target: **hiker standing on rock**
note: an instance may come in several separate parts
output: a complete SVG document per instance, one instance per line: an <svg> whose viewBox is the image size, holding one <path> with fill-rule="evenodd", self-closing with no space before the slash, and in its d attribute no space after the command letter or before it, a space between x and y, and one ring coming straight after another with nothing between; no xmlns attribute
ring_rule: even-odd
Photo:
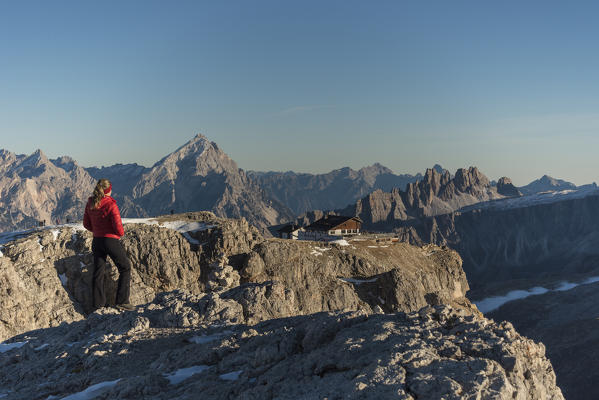
<svg viewBox="0 0 599 400"><path fill-rule="evenodd" d="M116 265L119 272L116 307L122 310L132 310L136 308L129 303L131 272L131 264L119 240L124 234L120 213L115 200L111 196L113 187L108 179L100 179L97 184L92 195L88 200L85 210L83 224L85 228L93 233L92 251L94 258L94 268L92 286L94 307L101 308L106 305L106 299L104 287L106 264L106 257L110 256Z"/></svg>

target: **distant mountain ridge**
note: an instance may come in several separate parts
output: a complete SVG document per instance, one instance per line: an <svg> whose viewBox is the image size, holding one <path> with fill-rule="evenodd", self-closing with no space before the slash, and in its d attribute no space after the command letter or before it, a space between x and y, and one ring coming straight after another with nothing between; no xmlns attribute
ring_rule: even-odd
<svg viewBox="0 0 599 400"><path fill-rule="evenodd" d="M554 178L544 174L544 176L532 182L525 186L520 187L519 190L525 195L548 191L569 190L578 188L574 183L568 182L564 180Z"/></svg>
<svg viewBox="0 0 599 400"><path fill-rule="evenodd" d="M114 192L123 216L142 217L178 212L209 210L220 216L238 218L243 217L261 229L290 219L294 216L288 208L270 197L258 186L215 144L202 135L197 136L156 163L151 169L135 164L118 164L108 167L83 169L75 160L66 156L50 161L40 149L29 156L15 154L5 150L0 150L0 206L7 211L0 216L0 231L30 228L42 220L47 224L81 219L84 207L97 179L108 178L113 182Z"/></svg>
<svg viewBox="0 0 599 400"><path fill-rule="evenodd" d="M357 170L347 167L339 169L323 174L296 173L292 171L284 172L264 172L248 171L248 175L276 199L285 204L297 215L313 210L335 209L344 207L349 203L357 200L376 190L390 191L395 188L403 189L409 184L422 179L423 175L419 173L415 175L405 174L396 175L388 168L378 163ZM443 168L437 164L434 168L441 172Z"/></svg>
<svg viewBox="0 0 599 400"><path fill-rule="evenodd" d="M0 217L0 230L9 230L34 225L41 221L48 223L54 222L58 219L62 220L79 218L86 201L93 186L93 180L85 170L68 157L63 157L50 161L40 149L28 156L15 154L5 150L0 150L0 207L3 211Z"/></svg>
<svg viewBox="0 0 599 400"><path fill-rule="evenodd" d="M497 186L492 186L488 178L475 167L457 169L454 177L447 171L437 167L427 169L422 179L408 184L405 190L394 188L390 191L376 190L352 204L340 209L334 210L334 214L357 216L364 222L364 228L368 230L390 231L403 221L450 213L472 204L509 197L513 193L502 194ZM301 225L309 223L323 215L323 211L313 210L295 220ZM505 188L510 188L511 181L503 177L501 181Z"/></svg>

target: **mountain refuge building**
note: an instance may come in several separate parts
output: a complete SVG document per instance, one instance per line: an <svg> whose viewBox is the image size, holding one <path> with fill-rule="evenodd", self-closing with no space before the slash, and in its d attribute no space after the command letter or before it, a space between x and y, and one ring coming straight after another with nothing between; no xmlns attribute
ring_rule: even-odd
<svg viewBox="0 0 599 400"><path fill-rule="evenodd" d="M298 231L298 239L303 240L336 240L348 235L355 235L360 234L360 230L363 222L357 217L330 215L324 217L307 226Z"/></svg>

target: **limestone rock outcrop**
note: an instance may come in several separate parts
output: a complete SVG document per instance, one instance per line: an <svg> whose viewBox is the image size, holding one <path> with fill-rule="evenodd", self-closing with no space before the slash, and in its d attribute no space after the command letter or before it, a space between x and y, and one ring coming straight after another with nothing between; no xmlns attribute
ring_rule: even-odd
<svg viewBox="0 0 599 400"><path fill-rule="evenodd" d="M220 292L237 287L241 283L261 284L275 280L292 292L296 301L298 314L340 310L388 311L414 311L424 306L446 303L475 312L465 296L468 286L458 253L433 246L418 248L402 243L390 245L366 241L356 241L347 246L264 238L245 220L223 219L207 212L162 217L142 223L126 224L123 245L132 263L131 302L137 305L151 301L157 293L181 289L196 295L208 292ZM3 245L1 261L3 278L0 282L0 292L7 294L0 299L0 315L10 316L0 327L0 340L27 331L79 319L92 311L91 282L93 267L90 232L78 230L74 225L56 229L45 229L28 233L21 238ZM117 271L113 266L109 271L106 287L108 303L113 304L116 293ZM177 231L170 228L187 225L195 228L190 231Z"/></svg>
<svg viewBox="0 0 599 400"><path fill-rule="evenodd" d="M119 313L110 309L103 309L84 320L14 338L14 348L0 355L0 395L8 399L61 398L68 395L126 399L190 399L201 395L208 398L239 399L355 398L360 399L398 398L405 399L454 399L475 398L560 400L564 398L555 383L555 375L542 345L520 336L509 323L497 324L484 318L445 306L427 307L416 312L368 315L362 312L326 313L273 319L251 326L245 325L247 311L238 303L241 293L228 300L198 299L184 293L175 292L161 295L153 302L133 312ZM276 297L276 304L292 306L293 298ZM287 313L273 310L273 317Z"/></svg>
<svg viewBox="0 0 599 400"><path fill-rule="evenodd" d="M402 243L392 244L380 244L373 241L351 241L349 246L332 245L328 246L314 242L308 242L271 239L256 246L243 263L240 271L243 282L264 282L270 280L279 281L294 292L301 312L305 314L323 311L346 310L365 310L369 312L380 309L386 312L413 311L427 305L449 304L470 309L470 304L465 297L469 287L461 266L461 260L455 252L435 246L419 248Z"/></svg>
<svg viewBox="0 0 599 400"><path fill-rule="evenodd" d="M563 399L550 363L544 355L544 346L521 336L508 324L497 324L484 318L465 296L468 286L457 252L432 245L417 247L406 244L359 239L335 244L266 239L245 220L226 220L206 212L169 216L126 224L123 244L133 263L132 300L139 307L127 313L108 307L90 313L91 235L74 225L22 233L2 244L0 262L0 340L9 340L0 344L0 398L13 399L78 397L172 399L183 399L196 397L253 399L280 398L447 398ZM114 298L115 278L112 274L106 286L110 298Z"/></svg>
<svg viewBox="0 0 599 400"><path fill-rule="evenodd" d="M1 246L0 267L0 340L22 332L80 319L92 310L91 283L93 267L93 257L91 253L91 234L74 225L68 225L58 229L46 229L25 233L20 237ZM264 240L257 230L244 220L222 219L207 211L166 217L156 220L154 226L145 223L125 224L126 234L122 242L132 264L131 300L135 305L151 301L157 293L183 288L193 293L203 293L209 280L207 265L215 261L218 254L233 258L243 256L259 241ZM204 230L182 234L174 230L159 226L159 222L167 225L177 219L179 224L190 223L199 223L205 226ZM117 269L112 266L105 284L109 304L113 304L116 293Z"/></svg>

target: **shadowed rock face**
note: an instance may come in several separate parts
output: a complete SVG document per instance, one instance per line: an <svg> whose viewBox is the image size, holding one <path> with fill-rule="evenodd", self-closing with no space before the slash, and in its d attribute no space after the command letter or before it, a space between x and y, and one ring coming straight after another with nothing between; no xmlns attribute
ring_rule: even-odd
<svg viewBox="0 0 599 400"><path fill-rule="evenodd" d="M504 292L508 290L529 288L541 283L581 279L599 273L599 196L591 195L584 198L504 210L474 210L469 212L444 215L421 220L397 229L402 239L416 244L431 243L448 246L456 250L463 259L463 266L473 291L472 298L478 299L492 294Z"/></svg>
<svg viewBox="0 0 599 400"><path fill-rule="evenodd" d="M567 399L578 400L599 398L599 389L596 384L599 378L598 358L599 360L599 320L599 283L583 285L567 291L552 292L510 302L488 315L498 321L506 320L511 321L519 332L535 340L542 341L547 349L547 355L554 366L557 376L557 382Z"/></svg>

